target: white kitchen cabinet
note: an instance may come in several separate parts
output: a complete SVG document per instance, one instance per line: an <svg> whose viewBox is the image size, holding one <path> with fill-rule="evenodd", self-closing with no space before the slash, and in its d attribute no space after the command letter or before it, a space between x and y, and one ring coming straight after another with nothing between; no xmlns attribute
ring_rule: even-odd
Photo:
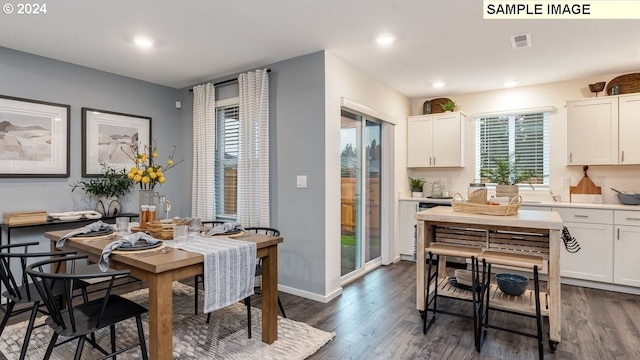
<svg viewBox="0 0 640 360"><path fill-rule="evenodd" d="M640 249L640 212L630 211L615 211L615 225L614 256L614 278L613 280L615 284L640 287L640 263L639 259Z"/></svg>
<svg viewBox="0 0 640 360"><path fill-rule="evenodd" d="M619 97L619 163L622 164L640 164L640 146L639 142L640 136L640 95L627 95Z"/></svg>
<svg viewBox="0 0 640 360"><path fill-rule="evenodd" d="M614 96L567 102L567 165L606 165L629 164L640 164L640 144L638 140L640 133L640 94Z"/></svg>
<svg viewBox="0 0 640 360"><path fill-rule="evenodd" d="M414 215L418 209L418 201L402 200L404 201L399 201L399 245L401 258L407 260L413 260L414 244L414 234L416 222Z"/></svg>
<svg viewBox="0 0 640 360"><path fill-rule="evenodd" d="M618 97L603 97L584 100L567 102L567 165L593 165L618 164Z"/></svg>
<svg viewBox="0 0 640 360"><path fill-rule="evenodd" d="M407 125L407 138L408 149L407 167L460 167L464 166L463 156L464 152L464 123L466 116L460 112L446 112L444 113L409 117Z"/></svg>
<svg viewBox="0 0 640 360"><path fill-rule="evenodd" d="M561 276L578 279L610 283L613 281L613 210L583 209L552 208L559 213L571 235L576 239L580 246L580 250L575 253L569 253L562 245L560 262Z"/></svg>

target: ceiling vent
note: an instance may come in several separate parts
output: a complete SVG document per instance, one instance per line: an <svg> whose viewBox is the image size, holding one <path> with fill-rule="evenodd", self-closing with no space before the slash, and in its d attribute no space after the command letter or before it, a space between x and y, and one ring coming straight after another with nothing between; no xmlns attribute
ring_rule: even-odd
<svg viewBox="0 0 640 360"><path fill-rule="evenodd" d="M511 37L511 41L513 49L519 49L529 47L531 47L531 37L530 33L526 33L524 34L520 34L512 36Z"/></svg>

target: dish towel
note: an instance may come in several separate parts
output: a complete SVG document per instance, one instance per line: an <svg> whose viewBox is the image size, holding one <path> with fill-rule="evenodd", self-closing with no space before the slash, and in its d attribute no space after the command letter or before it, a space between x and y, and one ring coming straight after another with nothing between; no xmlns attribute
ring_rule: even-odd
<svg viewBox="0 0 640 360"><path fill-rule="evenodd" d="M99 260L98 265L101 271L106 272L109 267L109 257L113 250L120 248L129 248L133 247L137 245L152 245L162 241L157 239L156 239L149 235L141 232L130 234L110 243L104 248L102 252Z"/></svg>
<svg viewBox="0 0 640 360"><path fill-rule="evenodd" d="M256 259L256 243L220 237L213 239L190 237L186 242L176 245L177 248L204 255L204 284L205 288L204 303L204 312L207 313L230 305L254 294L254 286Z"/></svg>
<svg viewBox="0 0 640 360"><path fill-rule="evenodd" d="M229 232L239 231L243 231L244 229L242 225L240 223L236 222L230 222L214 226L212 229L208 230L205 236L210 236L218 234L223 234Z"/></svg>
<svg viewBox="0 0 640 360"><path fill-rule="evenodd" d="M97 221L80 228L74 230L68 233L61 238L56 242L56 248L61 248L65 245L66 240L76 235L85 234L97 231L104 230L111 230L116 231L116 227L114 225L105 223L101 221Z"/></svg>

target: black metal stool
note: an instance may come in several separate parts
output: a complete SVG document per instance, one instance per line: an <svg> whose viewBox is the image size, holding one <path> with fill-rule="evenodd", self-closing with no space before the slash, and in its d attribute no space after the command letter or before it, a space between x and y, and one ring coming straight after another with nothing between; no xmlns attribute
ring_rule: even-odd
<svg viewBox="0 0 640 360"><path fill-rule="evenodd" d="M478 282L476 277L478 273L477 268L478 263L477 258L482 252L482 248L475 247L434 243L424 250L428 255L427 278L425 302L425 308L423 316L423 332L425 335L434 322L437 313L473 318L474 322L474 341L478 341L478 337L476 333L479 328L477 323L478 297L477 286ZM471 288L472 296L471 300L463 298L444 295L438 293L439 287L443 285L439 280L439 264L440 256L446 256L470 258L472 266L472 284ZM444 297L458 300L469 301L473 302L473 314L471 315L451 312L437 308L437 297ZM433 266L434 254L436 262L435 271L432 271ZM428 311L434 313L429 321L428 319ZM433 285L433 297L430 296ZM444 277L446 280L446 273Z"/></svg>
<svg viewBox="0 0 640 360"><path fill-rule="evenodd" d="M540 290L538 270L542 268L544 264L544 259L540 256L521 254L507 253L491 250L486 250L478 257L477 261L482 263L483 267L480 288L480 300L477 336L476 343L478 353L480 351L487 333L487 329L491 328L538 339L538 347L539 359L543 359L543 326L540 301ZM530 270L533 272L534 280L535 315L491 307L490 303L491 293L491 264L507 266ZM501 327L489 324L489 310L493 310L537 319L536 324L537 330L536 334L526 333L518 330Z"/></svg>

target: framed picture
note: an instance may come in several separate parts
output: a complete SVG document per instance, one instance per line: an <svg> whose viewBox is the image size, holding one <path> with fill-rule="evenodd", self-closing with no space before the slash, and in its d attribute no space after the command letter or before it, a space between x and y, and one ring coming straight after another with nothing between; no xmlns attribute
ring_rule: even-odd
<svg viewBox="0 0 640 360"><path fill-rule="evenodd" d="M0 177L35 177L62 178L69 177L70 171L69 151L70 137L70 105L61 104L0 95Z"/></svg>
<svg viewBox="0 0 640 360"><path fill-rule="evenodd" d="M82 177L98 177L102 172L102 163L106 164L117 169L123 168L128 169L133 166L138 147L151 144L151 118L147 117L82 107Z"/></svg>

